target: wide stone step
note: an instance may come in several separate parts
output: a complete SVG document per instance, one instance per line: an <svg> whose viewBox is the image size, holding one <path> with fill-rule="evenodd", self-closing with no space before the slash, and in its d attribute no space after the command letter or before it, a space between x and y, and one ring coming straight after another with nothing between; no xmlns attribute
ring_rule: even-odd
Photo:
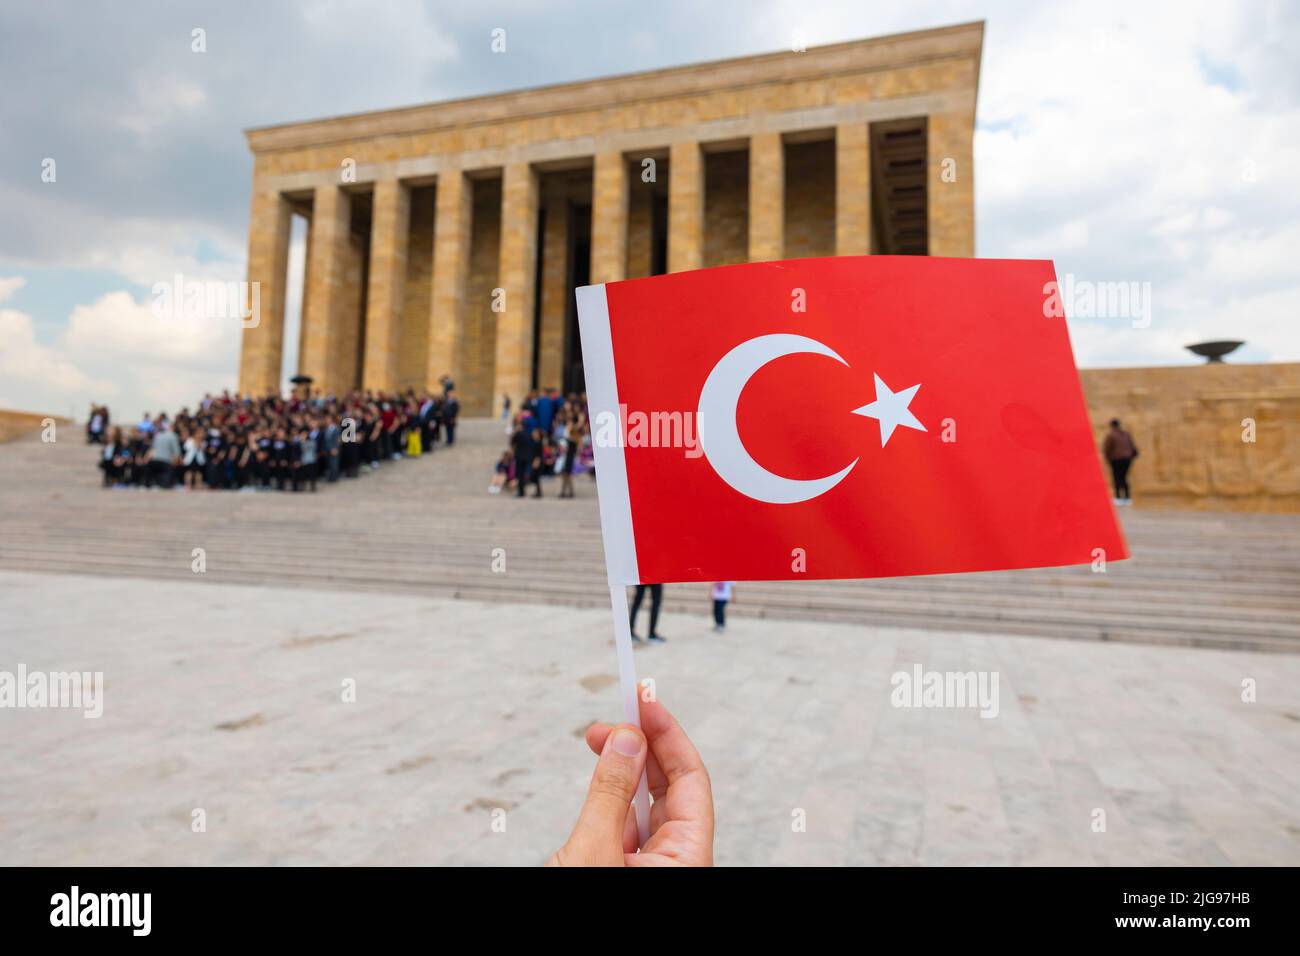
<svg viewBox="0 0 1300 956"><path fill-rule="evenodd" d="M548 483L543 501L485 494L491 466L506 440L499 422L465 422L458 445L416 461L390 462L312 494L104 490L94 467L97 449L74 442L17 442L0 449L0 568L192 580L191 550L205 548L208 580L287 587L328 587L374 593L405 593L599 607L607 603L595 486L586 475L577 479L578 500L555 500L558 481ZM1134 559L1110 563L1104 576L1082 567L857 581L744 582L729 613L737 618L766 617L1074 638L1300 651L1300 518L1293 516L1144 512L1140 508L1120 510ZM669 586L665 609L699 614L707 624L708 585ZM492 573L494 548L506 549L507 574Z"/></svg>

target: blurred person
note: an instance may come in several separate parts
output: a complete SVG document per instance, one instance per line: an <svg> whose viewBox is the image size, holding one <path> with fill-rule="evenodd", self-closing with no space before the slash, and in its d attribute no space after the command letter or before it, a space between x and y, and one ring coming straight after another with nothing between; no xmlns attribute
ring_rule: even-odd
<svg viewBox="0 0 1300 956"><path fill-rule="evenodd" d="M332 415L327 415L321 438L321 450L325 460L326 481L330 483L338 482L340 470L340 436L341 432Z"/></svg>
<svg viewBox="0 0 1300 956"><path fill-rule="evenodd" d="M231 487L242 492L250 492L254 490L254 477L257 448L253 438L250 434L242 441L232 442L230 447Z"/></svg>
<svg viewBox="0 0 1300 956"><path fill-rule="evenodd" d="M406 456L412 458L419 458L423 455L422 436L422 430L419 426L418 417L413 411L410 425L407 430L406 437Z"/></svg>
<svg viewBox="0 0 1300 956"><path fill-rule="evenodd" d="M1138 450L1130 434L1121 428L1120 419L1112 419L1103 443L1103 454L1110 465L1116 505L1125 506L1131 504L1131 499L1128 476L1131 465L1138 455Z"/></svg>
<svg viewBox="0 0 1300 956"><path fill-rule="evenodd" d="M181 479L182 488L190 490L196 490L204 472L206 463L206 456L204 450L207 443L198 428L188 432L183 443L182 468Z"/></svg>
<svg viewBox="0 0 1300 956"><path fill-rule="evenodd" d="M723 582L715 582L712 587L711 594L713 602L713 614L715 623L714 631L720 633L725 631L726 621L726 606L732 600L734 592L734 582L725 581Z"/></svg>
<svg viewBox="0 0 1300 956"><path fill-rule="evenodd" d="M574 498L573 474L583 436L576 411L572 411L567 415L563 428L563 456L561 466L561 486L559 497L564 498Z"/></svg>
<svg viewBox="0 0 1300 956"><path fill-rule="evenodd" d="M400 406L385 402L380 405L381 411L380 417L382 424L382 430L380 434L380 457L387 460L395 460L401 457L399 449L399 434L401 415Z"/></svg>
<svg viewBox="0 0 1300 956"><path fill-rule="evenodd" d="M515 477L517 482L517 497L524 497L527 485L531 483L537 487L534 497L541 497L541 488L537 473L540 466L541 445L535 436L536 430L530 428L521 420L519 426L510 440L513 453Z"/></svg>
<svg viewBox="0 0 1300 956"><path fill-rule="evenodd" d="M104 415L101 409L92 402L87 422L87 443L103 443L104 439L105 423Z"/></svg>
<svg viewBox="0 0 1300 956"><path fill-rule="evenodd" d="M648 640L657 643L665 643L666 639L658 634L657 625L661 607L663 594L663 583L647 584L636 585L629 617L629 622L633 641L641 641L635 630L635 621L647 589L650 593L649 624Z"/></svg>
<svg viewBox="0 0 1300 956"><path fill-rule="evenodd" d="M317 488L317 442L311 431L306 428L299 432L295 457L293 487L295 491L299 491L303 484L310 484L310 492L315 492Z"/></svg>
<svg viewBox="0 0 1300 956"><path fill-rule="evenodd" d="M442 411L443 426L446 432L446 444L449 449L454 444L456 428L460 410L460 404L449 378Z"/></svg>
<svg viewBox="0 0 1300 956"><path fill-rule="evenodd" d="M173 485L173 477L174 469L181 459L181 448L177 437L167 424L165 418L160 418L160 424L152 439L149 455L149 466L154 481L162 488L170 489Z"/></svg>
<svg viewBox="0 0 1300 956"><path fill-rule="evenodd" d="M422 452L427 453L432 452L434 436L433 417L437 407L432 395L425 391L420 403L417 415L420 432Z"/></svg>
<svg viewBox="0 0 1300 956"><path fill-rule="evenodd" d="M271 446L271 471L277 490L284 491L291 476L290 443L285 429L281 428L275 431Z"/></svg>
<svg viewBox="0 0 1300 956"><path fill-rule="evenodd" d="M489 489L489 494L498 494L508 485L511 468L511 455L510 451L504 451L494 467L494 474Z"/></svg>
<svg viewBox="0 0 1300 956"><path fill-rule="evenodd" d="M122 483L125 469L129 454L120 428L115 428L109 435L101 453L100 467L103 472L103 487L119 487Z"/></svg>

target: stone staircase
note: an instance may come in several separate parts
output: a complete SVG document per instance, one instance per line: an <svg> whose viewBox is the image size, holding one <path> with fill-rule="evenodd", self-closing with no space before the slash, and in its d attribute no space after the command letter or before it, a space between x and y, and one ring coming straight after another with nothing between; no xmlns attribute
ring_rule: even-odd
<svg viewBox="0 0 1300 956"><path fill-rule="evenodd" d="M52 445L29 437L0 446L0 569L194 580L192 549L204 549L208 581L448 596L483 600L590 606L607 604L594 482L581 476L576 500L558 500L554 481L542 501L486 494L492 465L505 443L503 426L495 421L465 421L458 445L419 460L392 462L314 494L103 490L94 463L98 449L85 446L71 427ZM1300 652L1300 516L1125 511L1121 513L1134 557L1095 575L1088 567L861 581L741 583L729 614L736 619L751 616L1089 639ZM707 584L668 586L664 610L709 614ZM493 571L493 551L504 548L505 573Z"/></svg>

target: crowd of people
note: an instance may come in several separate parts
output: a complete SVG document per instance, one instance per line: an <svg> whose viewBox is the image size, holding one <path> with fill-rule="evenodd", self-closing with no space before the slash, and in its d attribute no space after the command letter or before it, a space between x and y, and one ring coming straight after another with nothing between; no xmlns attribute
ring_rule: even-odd
<svg viewBox="0 0 1300 956"><path fill-rule="evenodd" d="M542 480L558 476L560 480L559 498L575 497L574 474L594 473L590 428L585 394L570 393L566 398L555 387L529 392L511 420L509 398L503 401L503 417L510 421L507 431L509 443L496 464L494 477L489 489L491 493L513 490L518 497L524 497L529 488L533 488L533 497L542 497Z"/></svg>
<svg viewBox="0 0 1300 956"><path fill-rule="evenodd" d="M140 422L127 428L111 425L109 409L92 405L86 440L101 447L98 464L106 488L168 488L253 491L317 491L317 483L357 477L364 469L378 469L382 462L430 454L439 443L454 445L460 407L452 381L444 379L441 393L356 391L341 397L298 389L288 397L273 393L262 397L234 394L206 395L193 412L185 407L174 415L145 413Z"/></svg>

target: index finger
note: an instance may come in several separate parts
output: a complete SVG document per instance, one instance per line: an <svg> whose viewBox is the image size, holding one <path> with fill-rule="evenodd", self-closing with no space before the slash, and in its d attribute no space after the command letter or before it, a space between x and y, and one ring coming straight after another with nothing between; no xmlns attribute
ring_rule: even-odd
<svg viewBox="0 0 1300 956"><path fill-rule="evenodd" d="M651 750L670 788L681 786L686 792L710 797L710 782L700 755L685 733L663 704L656 700L647 701L642 694L640 700L641 725Z"/></svg>

